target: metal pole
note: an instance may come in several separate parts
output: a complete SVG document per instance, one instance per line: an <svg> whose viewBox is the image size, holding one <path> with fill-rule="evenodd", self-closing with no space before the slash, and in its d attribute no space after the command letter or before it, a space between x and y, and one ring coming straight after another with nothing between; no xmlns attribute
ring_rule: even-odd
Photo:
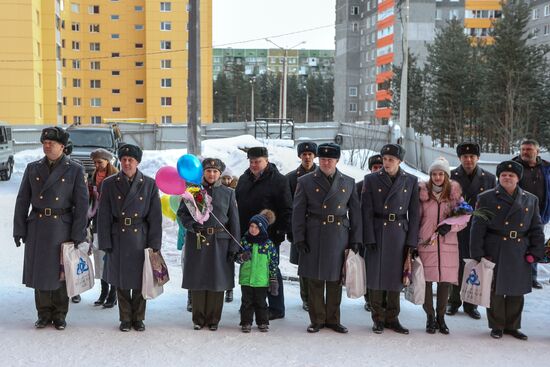
<svg viewBox="0 0 550 367"><path fill-rule="evenodd" d="M251 121L254 121L254 90L255 80L253 77L250 82L251 82Z"/></svg>
<svg viewBox="0 0 550 367"><path fill-rule="evenodd" d="M309 108L309 94L306 86L306 105L305 118L305 122L308 123L309 119L308 120Z"/></svg>
<svg viewBox="0 0 550 367"><path fill-rule="evenodd" d="M189 0L189 21L188 78L188 98L187 102L188 108L187 149L189 154L201 155L201 104L200 81L200 12L199 10L200 0Z"/></svg>
<svg viewBox="0 0 550 367"><path fill-rule="evenodd" d="M407 108L408 100L407 102L408 92L408 35L409 13L409 0L405 0L405 9L403 26L402 33L403 55L403 60L401 73L400 94L399 120L399 124L401 131L401 136L405 135L407 124Z"/></svg>
<svg viewBox="0 0 550 367"><path fill-rule="evenodd" d="M288 50L286 49L284 50L283 69L283 117L283 121L286 121L287 115L287 86L288 68L287 66L288 62L287 58L288 54Z"/></svg>

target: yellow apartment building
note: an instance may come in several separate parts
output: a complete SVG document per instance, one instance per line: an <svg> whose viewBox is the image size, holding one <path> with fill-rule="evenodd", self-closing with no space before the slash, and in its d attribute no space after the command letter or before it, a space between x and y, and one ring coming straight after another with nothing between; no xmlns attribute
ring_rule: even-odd
<svg viewBox="0 0 550 367"><path fill-rule="evenodd" d="M0 38L4 46L0 52L0 119L15 124L48 123L81 124L121 121L159 123L185 123L187 119L187 60L188 56L187 1L125 0L20 0L0 3ZM212 121L212 0L201 0L201 121L207 123Z"/></svg>
<svg viewBox="0 0 550 367"><path fill-rule="evenodd" d="M501 0L465 0L465 16L464 23L465 33L470 36L480 39L484 39L489 43L493 42L492 41L489 35L492 28L492 24L494 20L500 18L502 14Z"/></svg>

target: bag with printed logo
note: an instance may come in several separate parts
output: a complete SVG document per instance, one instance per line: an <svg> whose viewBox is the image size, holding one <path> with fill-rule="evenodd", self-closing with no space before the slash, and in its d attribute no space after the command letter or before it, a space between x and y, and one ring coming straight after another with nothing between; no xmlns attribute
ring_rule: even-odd
<svg viewBox="0 0 550 367"><path fill-rule="evenodd" d="M91 259L88 255L88 250L89 248L85 242L81 244L76 249L73 242L66 242L62 244L62 254L63 268L66 284L68 297L72 297L81 294L94 287L94 270Z"/></svg>

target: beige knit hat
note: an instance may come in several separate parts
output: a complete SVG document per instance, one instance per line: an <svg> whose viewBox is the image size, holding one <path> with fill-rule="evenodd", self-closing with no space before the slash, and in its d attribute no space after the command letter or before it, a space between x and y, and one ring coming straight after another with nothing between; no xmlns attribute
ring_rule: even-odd
<svg viewBox="0 0 550 367"><path fill-rule="evenodd" d="M429 174L430 174L435 170L440 170L444 171L450 178L450 166L448 161L443 157L438 157L440 158L435 159L433 163L430 165L429 170Z"/></svg>

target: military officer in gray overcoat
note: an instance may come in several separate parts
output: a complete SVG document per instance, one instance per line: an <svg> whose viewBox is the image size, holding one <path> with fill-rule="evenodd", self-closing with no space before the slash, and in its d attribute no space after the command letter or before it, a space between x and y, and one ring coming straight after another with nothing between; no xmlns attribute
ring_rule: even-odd
<svg viewBox="0 0 550 367"><path fill-rule="evenodd" d="M539 209L538 198L530 193L521 189L518 184L524 170L520 163L513 161L504 161L497 166L497 174L499 182L496 188L486 191L478 196L477 207L487 209L495 215L489 219L484 219L478 216L473 217L470 238L470 257L479 261L482 256L495 263L493 282L491 293L490 306L487 310L488 322L492 338L500 339L505 333L521 340L527 340L527 336L518 330L521 328L521 318L524 302L524 295L532 291L531 264L544 256L544 234Z"/></svg>
<svg viewBox="0 0 550 367"><path fill-rule="evenodd" d="M119 309L121 331L129 331L132 327L138 331L143 331L145 327L144 323L146 302L142 295L142 281L143 267L145 258L144 249L151 248L155 251L160 250L162 237L162 213L159 192L154 179L144 175L137 167L142 157L142 151L137 145L125 144L118 149L118 155L121 165L121 172L104 179L102 187L102 192L99 203L97 224L99 249L106 252L106 258L103 276L104 280L117 288L117 294Z"/></svg>
<svg viewBox="0 0 550 367"><path fill-rule="evenodd" d="M400 308L399 294L403 287L403 276L405 255L417 246L420 219L418 178L405 172L399 166L404 157L405 151L399 144L386 144L381 151L384 168L376 173L365 175L361 198L363 221L363 240L366 247L365 255L367 272L367 286L372 310L371 315L374 322L373 331L378 334L382 333L385 327L403 334L408 334L408 330L401 325L398 319Z"/></svg>
<svg viewBox="0 0 550 367"><path fill-rule="evenodd" d="M496 183L496 176L478 166L478 162L480 155L480 148L477 143L467 142L463 142L457 146L456 151L461 163L459 167L451 171L451 178L459 183L462 189L464 199L468 204L474 208L476 204L478 194L495 187ZM458 285L451 285L450 294L446 314L451 316L457 313L462 304L464 312L474 319L480 319L481 316L477 309L477 306L466 302L462 303L460 296L461 282L464 270L464 263L463 259L469 258L469 253L471 220L467 227L458 233L459 255L459 281Z"/></svg>
<svg viewBox="0 0 550 367"><path fill-rule="evenodd" d="M65 320L68 309L68 299L65 281L60 281L60 252L62 242L72 241L76 244L84 241L86 237L88 194L83 167L77 163L70 160L63 152L70 135L58 126L43 129L40 140L46 157L28 164L25 170L17 197L14 216L13 237L18 248L23 241L26 245L25 250L23 276L23 284L35 289L35 303L39 319L35 323L36 328L44 328L53 322L55 327L61 331L67 325Z"/></svg>
<svg viewBox="0 0 550 367"><path fill-rule="evenodd" d="M345 333L349 330L340 323L340 307L342 291L341 282L341 275L345 257L345 251L348 247L357 253L362 250L360 205L355 187L354 179L341 173L336 167L340 154L340 147L332 143L318 145L319 167L314 172L299 178L293 205L293 231L294 243L300 252L298 274L307 279L309 294L308 304L311 323L307 329L309 333L318 332L321 328L326 327L340 333Z"/></svg>
<svg viewBox="0 0 550 367"><path fill-rule="evenodd" d="M298 157L302 160L300 166L294 170L289 172L286 176L288 179L290 187L290 192L293 199L295 194L298 178L306 174L313 172L317 167L314 161L317 153L317 144L310 141L298 143L297 150ZM300 294L302 301L302 308L306 311L308 311L308 290L306 278L299 277L300 283ZM290 250L290 255L289 262L298 266L299 260L299 255L298 251L293 243L292 231L286 234L288 239L291 243Z"/></svg>
<svg viewBox="0 0 550 367"><path fill-rule="evenodd" d="M195 330L199 330L206 326L213 331L217 330L222 312L224 300L224 290L234 289L234 256L239 251L240 228L238 210L234 190L221 184L221 174L225 169L225 164L218 158L205 158L202 163L204 171L202 185L212 200L212 213L206 222L200 225L190 213L189 209L183 201L180 205L178 215L183 225L187 230L184 251L183 279L182 288L189 289L192 299L192 317Z"/></svg>

